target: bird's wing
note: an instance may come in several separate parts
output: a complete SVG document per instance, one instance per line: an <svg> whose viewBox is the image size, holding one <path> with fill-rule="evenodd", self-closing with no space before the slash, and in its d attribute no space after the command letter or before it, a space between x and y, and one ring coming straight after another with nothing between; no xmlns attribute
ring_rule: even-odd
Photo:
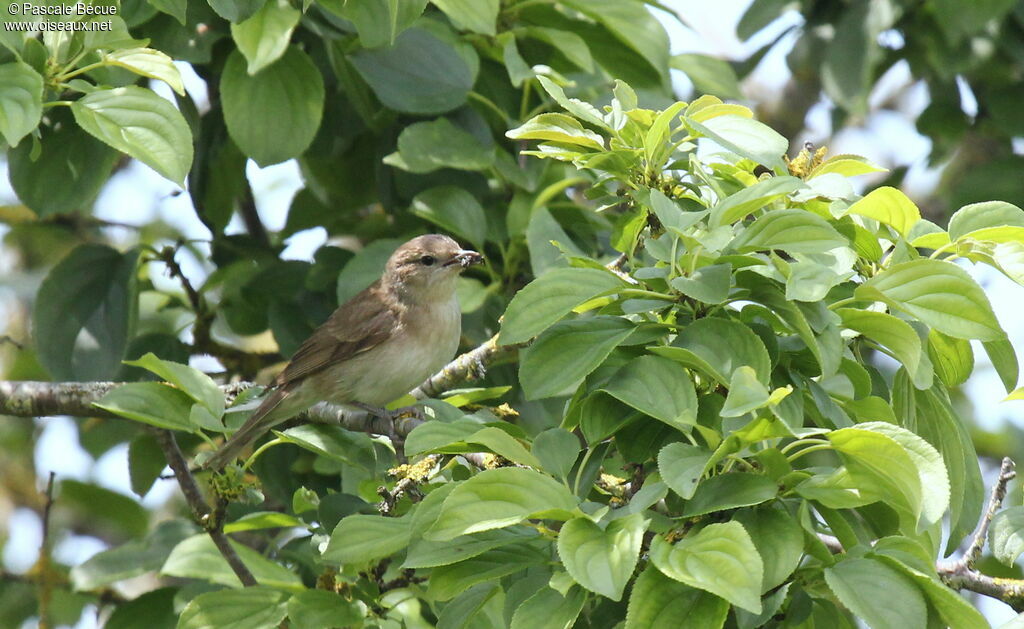
<svg viewBox="0 0 1024 629"><path fill-rule="evenodd" d="M399 322L398 307L394 300L386 299L378 281L338 308L300 347L284 370L275 381L275 386L284 387L334 364L345 360L375 347L392 335Z"/></svg>

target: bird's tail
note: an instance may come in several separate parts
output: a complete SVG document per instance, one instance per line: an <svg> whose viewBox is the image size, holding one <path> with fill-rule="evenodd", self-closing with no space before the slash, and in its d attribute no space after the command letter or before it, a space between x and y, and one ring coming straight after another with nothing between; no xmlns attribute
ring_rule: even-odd
<svg viewBox="0 0 1024 629"><path fill-rule="evenodd" d="M235 433L201 466L206 469L216 471L222 469L237 458L240 453L250 444L271 428L287 419L290 414L274 413L284 400L289 397L291 391L285 387L274 391L258 408L239 430Z"/></svg>

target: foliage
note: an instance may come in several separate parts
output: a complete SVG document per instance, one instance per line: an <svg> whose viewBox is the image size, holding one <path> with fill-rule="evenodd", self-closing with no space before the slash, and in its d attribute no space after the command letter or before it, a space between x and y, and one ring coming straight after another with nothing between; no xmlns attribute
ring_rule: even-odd
<svg viewBox="0 0 1024 629"><path fill-rule="evenodd" d="M488 264L460 283L466 349L499 332L499 343L528 343L515 365L493 366L479 385L425 403L428 418L400 443L334 426L301 424L270 435L246 465L208 483L229 504L226 529L260 587L243 588L211 539L182 513L159 523L132 501L92 484L64 481L55 506L60 522L98 521L112 547L55 579L77 593L48 611L71 619L112 585L146 573L171 577L166 586L115 606L109 626L275 627L286 617L293 627L661 627L687 622L703 627L853 626L855 616L874 626L983 626L979 613L940 580L934 566L972 531L982 511L983 489L975 449L950 394L975 368L970 341L979 341L1012 392L1019 366L983 291L955 259L989 265L1024 284L1024 210L1000 201L965 205L943 230L895 187L858 195L848 178L880 170L860 156L804 153L788 162L788 140L742 107L707 94L685 104L670 97L665 30L640 1L375 0L122 2L113 33L0 35L0 133L7 143L12 185L23 204L7 242L26 252L39 240L54 252L24 264L51 267L35 298L33 346L23 351L7 377L129 381L95 405L128 420L82 421L81 439L96 455L128 442L132 488L144 496L162 473L162 454L144 425L173 430L188 455L203 451L241 424L250 394L227 404L214 378L188 365L190 356L213 354L230 377L251 377L280 356L253 352L252 336L268 331L286 356L334 307L371 281L403 236L439 228L485 252ZM117 164L120 151L186 188L211 244L183 243L170 226L147 226L127 253L115 250L87 218L92 201ZM278 234L263 229L244 170L247 158L265 166L295 158L305 182ZM366 244L356 252L328 243L308 262L279 259L287 237L315 226ZM671 60L704 91L736 96L726 66L697 54ZM1002 512L992 526L994 554L1009 563L1020 554L1019 507ZM175 60L189 61L209 90L208 104L186 91ZM198 288L187 282L175 258L192 253L211 274ZM34 610L0 604L2 623L18 625ZM165 268L186 287L177 295L153 276ZM24 583L4 583L0 601L26 598ZM177 108L151 90L151 78L171 87ZM846 552L833 554L818 534L836 536ZM226 229L236 212L247 226L244 235ZM414 464L399 467L398 447Z"/></svg>
<svg viewBox="0 0 1024 629"><path fill-rule="evenodd" d="M833 134L846 127L868 126L895 111L905 114L917 130L931 142L929 164L944 171L942 179L926 199L931 217L947 219L959 206L996 197L1021 205L1024 197L1006 175L1020 169L1021 158L1013 143L1023 130L1014 105L1021 97L1020 75L1024 61L1019 53L1024 29L1024 9L1014 0L971 2L952 0L845 2L753 0L737 23L736 35L743 42L768 41L745 59L733 64L741 75L752 69L773 48L791 46L785 59L792 76L780 92L784 97L772 107L771 124L793 139L811 125L806 115L815 103L828 102ZM780 30L775 20L795 8L801 19L782 20L788 25ZM920 106L908 104L916 87L929 96ZM890 175L890 181L898 184L907 173L904 167ZM907 163L901 147L894 148L897 162Z"/></svg>

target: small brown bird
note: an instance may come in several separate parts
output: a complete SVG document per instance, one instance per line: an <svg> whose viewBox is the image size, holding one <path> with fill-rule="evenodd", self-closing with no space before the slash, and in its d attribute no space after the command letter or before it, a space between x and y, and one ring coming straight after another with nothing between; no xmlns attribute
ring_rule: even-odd
<svg viewBox="0 0 1024 629"><path fill-rule="evenodd" d="M461 333L461 314L456 295L456 278L464 268L483 261L479 253L463 249L448 236L432 234L416 237L399 247L390 257L381 278L338 308L301 346L275 381L270 394L239 430L202 465L209 469L221 469L236 458L246 446L272 427L322 401L343 404L380 407L407 393L451 360L457 349Z"/></svg>

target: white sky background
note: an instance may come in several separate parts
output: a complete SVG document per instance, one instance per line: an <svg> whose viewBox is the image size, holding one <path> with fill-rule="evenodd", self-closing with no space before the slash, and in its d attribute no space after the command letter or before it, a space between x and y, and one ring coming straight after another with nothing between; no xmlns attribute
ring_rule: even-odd
<svg viewBox="0 0 1024 629"><path fill-rule="evenodd" d="M911 196L929 191L937 182L938 172L925 166L931 141L917 133L913 120L928 103L928 91L922 84L904 89L910 75L905 63L892 68L871 96L873 105L887 100L898 90L903 90L897 101L901 111L884 111L871 116L859 126L845 129L831 139L829 102L816 104L810 111L808 140L820 145L828 141L831 154L856 153L886 167L909 165L905 188ZM178 227L187 238L208 239L211 235L196 217L187 194L171 196L179 188L136 161L109 181L96 203L95 215L103 219L140 225L158 217ZM699 0L663 0L665 4L686 17L689 28L670 18L664 20L672 41L672 53L697 52L725 58L740 58L770 41L788 26L802 22L798 12L790 12L746 44L736 40L734 26L750 2L733 0L709 4ZM132 497L128 478L126 445L116 447L95 461L78 445L74 423L65 417L37 420L41 433L35 449L38 478L43 479L53 470L59 478L85 479ZM250 161L247 169L262 220L270 231L282 229L291 199L302 185L295 161L261 169ZM975 350L979 368L965 386L981 425L994 430L1011 416L1022 417L1024 402L998 403L1006 394L980 346ZM1022 357L1024 346L1024 318L1019 316L1020 303L1024 303L1024 289L993 270L981 266L967 269L983 284L999 319ZM20 573L29 568L35 560L41 540L39 520L33 512L21 508L8 520L9 538L3 553L3 568ZM784 59L796 37L792 33L768 55L743 85L746 96L757 103L776 98L789 75ZM56 545L55 555L61 562L80 563L106 546L95 538L65 534ZM326 232L320 227L290 237L284 258L307 259L326 241ZM994 626L1015 616L1008 606L984 598L982 609ZM159 481L142 503L152 508L163 504L175 489L173 482ZM209 271L189 256L180 256L184 272L196 282ZM205 85L185 66L187 88L199 100L205 101ZM6 177L6 164L0 164L0 205L15 201ZM693 87L681 72L671 72L678 96L687 99ZM4 329L6 289L0 284L0 335ZM976 106L967 86L962 91L963 107L969 114ZM178 287L162 274L153 273L153 281L175 291ZM87 613L76 629L96 626L95 615ZM109 235L130 242L131 234L114 228ZM229 232L244 231L237 216L229 227ZM153 87L170 97L165 85L157 83ZM0 275L4 270L4 253L0 245ZM0 224L0 236L7 230Z"/></svg>

